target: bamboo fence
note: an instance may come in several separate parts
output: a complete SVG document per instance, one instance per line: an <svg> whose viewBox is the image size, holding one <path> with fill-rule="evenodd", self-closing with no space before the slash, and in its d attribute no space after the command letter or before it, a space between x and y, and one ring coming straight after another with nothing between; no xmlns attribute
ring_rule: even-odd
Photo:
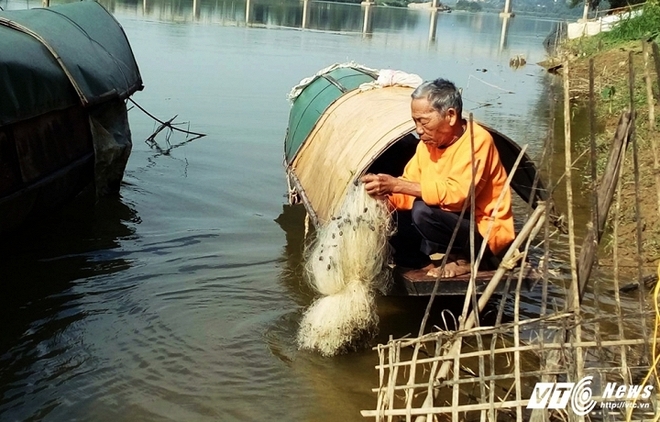
<svg viewBox="0 0 660 422"><path fill-rule="evenodd" d="M656 174L652 195L657 195L657 211L652 215L642 216L640 204L639 148L635 133L636 125L646 124L644 116L635 116L633 55L629 54L629 107L621 115L609 152L607 165L598 178L596 167L593 61L590 65L591 183L592 187L591 209L592 217L579 249L574 229L572 179L575 164L571 155L569 63L564 61L564 171L554 184L554 189L563 183L567 206L567 233L562 233L550 224L548 214L551 204L541 204L533 211L485 291L478 298L473 288L474 279L470 280L462 314L456 318L456 330L436 326L427 331L428 315L441 282L437 282L417 337L391 340L378 346L378 386L372 390L377 396L376 409L362 411L362 416L380 421L588 421L660 420L657 367L659 359L657 341L660 317L658 306L659 282L650 296L647 285L657 281L658 274L645 275L643 255L644 218L657 218L660 214L660 175ZM621 175L631 170L634 182L637 264L637 283L621 286L618 237L621 217ZM649 49L657 55L657 45L644 45L644 74L649 110L648 123L655 169L660 169L656 140L652 73L649 69ZM608 220L612 236L612 280L589 280ZM532 312L523 304L530 299L522 275L514 276L514 261L529 262L540 255L537 263L542 276L534 290L537 308ZM563 406L552 400L564 397L554 389L555 396L541 396L534 390L537 382L574 383L576 393ZM650 397L612 395L612 388L627 392L636 386L651 386ZM554 134L550 132L544 150L545 169L550 178ZM568 249L569 264L561 271L556 271L558 259L553 256L558 248ZM480 315L488 301L498 304L494 321L485 322ZM544 408L528 408L530 400L548 399ZM505 294L494 298L493 291L503 283ZM632 162L630 170L624 162Z"/></svg>

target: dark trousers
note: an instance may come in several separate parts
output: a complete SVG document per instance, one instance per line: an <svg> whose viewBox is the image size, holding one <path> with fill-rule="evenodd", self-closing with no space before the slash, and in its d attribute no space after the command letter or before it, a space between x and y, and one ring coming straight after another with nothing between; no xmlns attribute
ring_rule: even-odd
<svg viewBox="0 0 660 422"><path fill-rule="evenodd" d="M452 254L461 255L469 259L470 253L470 215L466 212L459 224L460 213L456 213L445 211L437 207L428 206L420 199L416 199L410 211L396 211L397 233L390 239L390 243L394 249L394 259L396 264L406 267L415 268L420 268L430 263L429 255L436 253L447 253L448 246L455 228L458 224L458 231L450 252ZM483 242L483 238L476 229L475 223L475 257ZM490 249L486 247L484 261L488 260L492 255Z"/></svg>

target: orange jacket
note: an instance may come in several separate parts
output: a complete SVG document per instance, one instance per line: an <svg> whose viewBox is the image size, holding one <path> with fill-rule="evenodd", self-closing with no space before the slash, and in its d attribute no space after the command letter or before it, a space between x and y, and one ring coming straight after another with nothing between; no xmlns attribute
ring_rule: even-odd
<svg viewBox="0 0 660 422"><path fill-rule="evenodd" d="M415 154L408 163L401 178L405 180L420 183L423 201L430 206L437 206L444 210L455 212L461 212L465 201L469 199L472 175L470 123L468 129L455 143L445 149L430 148L420 141ZM487 242L492 252L497 254L510 244L515 236L511 203L511 190L507 188L499 207L495 210L499 196L505 185L507 174L501 162L492 137L489 132L474 122L474 156L476 160L475 187L475 221L479 232ZM411 210L415 197L399 193L388 196L395 209ZM495 220L487 237L490 220ZM471 211L468 204L467 212Z"/></svg>

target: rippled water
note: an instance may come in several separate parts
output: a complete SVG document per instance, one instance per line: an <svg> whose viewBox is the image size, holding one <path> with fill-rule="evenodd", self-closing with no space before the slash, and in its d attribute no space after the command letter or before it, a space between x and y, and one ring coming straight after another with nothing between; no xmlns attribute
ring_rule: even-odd
<svg viewBox="0 0 660 422"><path fill-rule="evenodd" d="M361 7L314 2L308 30L300 30L300 3L253 3L251 20L245 23L245 1L203 1L194 5L171 2L139 3L102 1L122 24L133 47L146 87L132 98L159 118L190 122L190 129L208 134L162 156L142 142L155 129L153 122L136 108L129 111L135 145L118 198L104 198L96 204L84 195L56 217L39 223L18 238L3 241L1 258L0 335L0 418L4 420L160 421L247 420L336 421L361 420L359 410L375 406L376 356L371 350L330 359L295 350L294 339L301 311L314 297L301 279L302 209L285 207L286 185L281 164L288 111L286 93L300 80L333 63L352 60L374 68L395 68L417 73L426 79L445 75L464 88L465 103L477 116L538 153L548 128L547 75L535 63L545 56L541 43L554 23L517 17L508 23L507 35L502 43L502 21L496 15L440 14L435 40L429 40L429 12L376 8L372 35L361 34ZM421 299L379 299L381 331L377 341L417 331L426 303ZM11 9L39 6L41 2L2 0L0 6ZM529 64L518 71L508 67L509 58L523 53ZM186 139L174 133L169 141L174 145Z"/></svg>

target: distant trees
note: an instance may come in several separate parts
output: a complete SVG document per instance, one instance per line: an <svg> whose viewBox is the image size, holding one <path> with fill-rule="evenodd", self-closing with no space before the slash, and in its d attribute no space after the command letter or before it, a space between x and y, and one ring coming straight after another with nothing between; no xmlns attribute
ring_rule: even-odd
<svg viewBox="0 0 660 422"><path fill-rule="evenodd" d="M406 0L376 0L376 4L381 4L389 6L398 7L407 7L408 3L410 3L410 1Z"/></svg>
<svg viewBox="0 0 660 422"><path fill-rule="evenodd" d="M465 0L458 0L455 6L454 5L454 9L459 10L463 10L473 12L477 12L482 11L483 8L481 4L475 1Z"/></svg>

